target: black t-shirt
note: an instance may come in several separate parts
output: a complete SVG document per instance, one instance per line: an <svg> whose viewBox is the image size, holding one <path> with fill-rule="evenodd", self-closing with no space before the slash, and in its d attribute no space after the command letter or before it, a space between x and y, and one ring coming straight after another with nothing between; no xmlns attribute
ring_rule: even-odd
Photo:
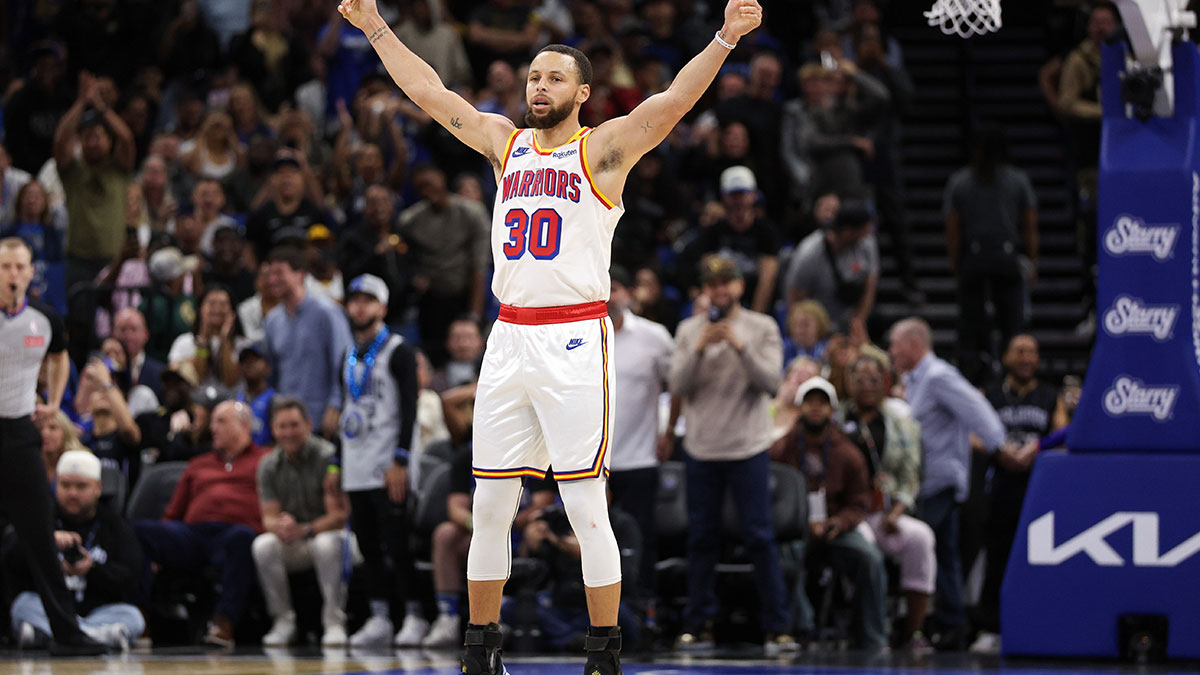
<svg viewBox="0 0 1200 675"><path fill-rule="evenodd" d="M1056 387L1040 382L1031 392L1022 396L1011 390L1005 381L991 383L984 391L985 396L997 412L1006 430L1007 440L1020 445L1046 436L1053 429L1053 415L1056 408L1059 393ZM994 508L999 511L1005 510L1005 505L1018 511L1023 500L1030 472L1013 473L996 464L991 487Z"/></svg>
<svg viewBox="0 0 1200 675"><path fill-rule="evenodd" d="M286 242L303 246L307 240L308 229L313 225L330 223L325 213L309 200L303 199L295 211L289 214L281 214L274 201L269 201L253 213L248 220L246 231L246 238L255 248L256 255L261 262L273 248Z"/></svg>
<svg viewBox="0 0 1200 675"><path fill-rule="evenodd" d="M743 304L748 305L752 302L758 279L758 259L762 256L778 256L780 240L774 225L769 219L757 219L749 228L740 231L733 228L726 219L700 231L689 247L689 254L684 256L689 268L686 273L693 279L698 274L697 265L706 254L715 254L730 258L738 266L746 282L746 288L743 297ZM694 285L698 285L699 280L695 279Z"/></svg>

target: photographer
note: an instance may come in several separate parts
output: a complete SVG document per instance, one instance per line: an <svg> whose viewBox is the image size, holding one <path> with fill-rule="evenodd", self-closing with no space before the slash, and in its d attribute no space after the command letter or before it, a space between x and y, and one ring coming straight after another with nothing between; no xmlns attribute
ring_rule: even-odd
<svg viewBox="0 0 1200 675"><path fill-rule="evenodd" d="M689 531L687 547L689 603L684 616L684 630L679 639L681 648L712 646L711 625L717 615L716 570L720 549L721 512L727 488L732 490L747 551L755 569L755 579L762 609L762 623L769 650L795 648L795 642L787 633L792 627L771 515L768 448L773 436L768 404L780 383L782 368L782 337L773 318L745 309L738 304L745 287L738 266L727 258L711 257L701 265L704 293L712 303L708 313L693 316L679 324L669 379L672 394L682 399L688 427L685 440L687 500Z"/></svg>
<svg viewBox="0 0 1200 675"><path fill-rule="evenodd" d="M538 618L544 640L544 647L553 650L567 650L579 642L586 632L589 622L581 568L581 550L564 508L559 504L554 504L541 511L525 529L520 551L520 557L537 558L546 562L549 568L549 587L538 594ZM612 505L612 494L609 490L609 516L621 555L621 567L624 591L618 614L626 648L635 649L639 641L640 622L627 603L628 598L637 593L639 567L643 551L640 529L632 516ZM505 624L514 625L516 617L504 616ZM515 604L507 605L515 610Z"/></svg>
<svg viewBox="0 0 1200 675"><path fill-rule="evenodd" d="M109 646L124 649L144 631L145 622L139 610L128 602L142 567L142 552L129 522L99 504L101 493L101 464L99 459L86 450L71 450L64 453L58 462L54 537L67 587L73 593L81 629L92 638ZM22 648L39 646L47 640L51 629L45 608L36 593L26 591L16 597L11 609L12 627ZM23 565L14 571L18 579L29 577Z"/></svg>

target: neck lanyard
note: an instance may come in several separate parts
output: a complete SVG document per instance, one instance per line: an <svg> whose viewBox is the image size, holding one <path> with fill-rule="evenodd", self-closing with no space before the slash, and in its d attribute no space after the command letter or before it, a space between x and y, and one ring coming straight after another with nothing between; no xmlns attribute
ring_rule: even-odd
<svg viewBox="0 0 1200 675"><path fill-rule="evenodd" d="M356 380L355 371L358 363L357 346L353 347L347 351L344 379L347 389L352 399L356 401L360 398L369 379L378 354L390 335L388 328L384 325L362 359L364 365L361 375Z"/></svg>

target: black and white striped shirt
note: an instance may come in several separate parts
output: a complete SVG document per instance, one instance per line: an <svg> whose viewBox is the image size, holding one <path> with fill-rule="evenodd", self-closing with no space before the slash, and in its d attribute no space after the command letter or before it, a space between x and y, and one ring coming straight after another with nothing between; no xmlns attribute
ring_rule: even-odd
<svg viewBox="0 0 1200 675"><path fill-rule="evenodd" d="M37 401L37 381L42 361L47 353L57 353L67 349L62 320L52 308L36 300L28 299L22 308L15 313L0 310L0 394L0 418L18 418L30 415L34 412Z"/></svg>

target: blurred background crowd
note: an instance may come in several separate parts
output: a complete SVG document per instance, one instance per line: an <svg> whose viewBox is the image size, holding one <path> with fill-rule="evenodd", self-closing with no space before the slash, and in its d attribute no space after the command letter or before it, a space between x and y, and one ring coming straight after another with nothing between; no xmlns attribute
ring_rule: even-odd
<svg viewBox="0 0 1200 675"><path fill-rule="evenodd" d="M256 641L453 646L459 643L464 560L471 529L469 455L473 385L497 303L489 290L492 169L399 93L364 36L338 16L335 3L304 0L20 0L8 3L0 49L0 235L22 237L35 251L32 292L65 316L74 371L61 415L43 426L44 459L53 484L64 453L88 451L100 460L104 481L78 456L57 483L59 509L74 520L103 511L122 522L102 562L84 535L61 537L66 575L80 580L81 613L116 603L136 604L155 643ZM873 0L767 1L764 27L743 39L700 104L629 176L613 249L618 405L612 488L615 526L627 559L625 624L629 643L697 649L740 639L783 649L838 640L868 649L997 649L999 586L1033 455L1069 423L1079 379L1039 381L1039 341L1028 333L1039 266L1039 201L1029 174L1008 159L1009 129L975 124L964 165L938 188L940 258L953 276L950 350L924 320L931 308L905 201L905 126L919 97L892 25L901 9ZM707 44L724 8L718 0L378 0L381 12L401 40L476 107L522 122L528 61L547 42L577 46L592 59L595 79L580 122L595 127L669 86L674 73ZM387 495L406 523L398 543L364 547L345 527L358 508L327 475L345 435L343 364L356 339L343 307L358 294L381 303L382 321L416 351L416 401L405 492ZM1072 216L1081 222L1075 276L1088 307L1099 111L1099 45L1120 23L1109 5L1062 2L1060 52L1037 76L1045 99L1066 130ZM504 614L520 649L576 647L586 625L577 551L550 482L529 492L513 547L523 559ZM40 638L16 569L4 575L5 602L13 602L13 640L28 647ZM380 559L401 577L383 614L357 563ZM122 613L105 640L132 642L147 628ZM888 317L875 306L884 286L893 300ZM386 615L370 635L349 630ZM280 552L297 542L312 542L304 554ZM200 565L208 575L169 574ZM1078 330L1094 330L1094 309Z"/></svg>

